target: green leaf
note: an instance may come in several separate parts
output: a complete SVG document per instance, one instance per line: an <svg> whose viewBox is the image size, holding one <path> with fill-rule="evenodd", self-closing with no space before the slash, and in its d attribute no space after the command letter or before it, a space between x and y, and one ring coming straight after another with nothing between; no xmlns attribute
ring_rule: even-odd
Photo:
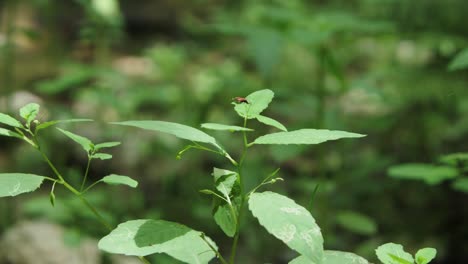
<svg viewBox="0 0 468 264"><path fill-rule="evenodd" d="M221 203L215 205L213 212L213 217L216 223L221 229L228 237L234 237L236 233L236 229L237 215L234 215L230 206L236 206L234 205L230 205L225 202L219 202Z"/></svg>
<svg viewBox="0 0 468 264"><path fill-rule="evenodd" d="M102 178L100 181L101 181L108 184L115 185L125 185L135 188L138 186L138 182L127 176L118 175L114 174L112 174Z"/></svg>
<svg viewBox="0 0 468 264"><path fill-rule="evenodd" d="M20 109L20 116L24 118L25 119L28 126L36 117L39 112L40 107L38 104L34 103L29 103Z"/></svg>
<svg viewBox="0 0 468 264"><path fill-rule="evenodd" d="M260 137L254 140L253 144L317 144L328 141L333 140L344 138L357 138L364 137L365 135L353 133L342 131L336 131L317 129L302 129L288 132L281 132L269 134Z"/></svg>
<svg viewBox="0 0 468 264"><path fill-rule="evenodd" d="M103 153L96 153L92 155L91 158L96 159L105 160L112 159L112 155L111 154Z"/></svg>
<svg viewBox="0 0 468 264"><path fill-rule="evenodd" d="M456 190L461 191L467 193L468 193L468 178L461 178L452 182L452 188L454 188Z"/></svg>
<svg viewBox="0 0 468 264"><path fill-rule="evenodd" d="M238 173L231 171L222 169L214 168L213 173L216 189L224 196L225 200L222 200L215 196L213 197L214 201L213 216L215 221L220 227L227 236L232 237L235 235L236 229L237 215L239 208L240 191L240 187L238 181Z"/></svg>
<svg viewBox="0 0 468 264"><path fill-rule="evenodd" d="M111 123L117 125L130 126L148 130L152 130L167 133L183 139L186 139L192 141L206 143L210 144L222 150L221 146L219 146L214 138L204 132L189 126L184 125L176 123L161 121L126 121L122 122L117 122Z"/></svg>
<svg viewBox="0 0 468 264"><path fill-rule="evenodd" d="M14 173L0 173L0 197L13 196L19 195L19 194L33 191L40 187L45 177L32 174Z"/></svg>
<svg viewBox="0 0 468 264"><path fill-rule="evenodd" d="M386 243L386 244L379 246L376 250L376 254L379 260L384 264L410 264L414 263L414 259L413 259L412 255L404 251L402 245L397 244L393 243Z"/></svg>
<svg viewBox="0 0 468 264"><path fill-rule="evenodd" d="M415 256L416 262L418 264L427 264L436 257L437 251L436 249L432 248L425 248L418 250L418 251Z"/></svg>
<svg viewBox="0 0 468 264"><path fill-rule="evenodd" d="M468 153L453 153L451 154L442 156L440 159L440 161L449 165L456 166L460 163L468 163Z"/></svg>
<svg viewBox="0 0 468 264"><path fill-rule="evenodd" d="M66 123L79 122L83 122L94 121L91 119L70 119L66 120L55 120L42 123L37 126L35 131L37 132L38 131L49 127L57 124Z"/></svg>
<svg viewBox="0 0 468 264"><path fill-rule="evenodd" d="M402 164L390 167L388 171L389 176L395 178L402 179L423 180L428 184L433 185L438 184L445 180L450 179L457 177L458 173L456 169L452 167L446 166L438 166L429 164L410 163L406 164Z"/></svg>
<svg viewBox="0 0 468 264"><path fill-rule="evenodd" d="M84 137L73 133L59 128L56 128L68 137L74 141L82 146L84 150L88 153L93 149L94 145L90 140Z"/></svg>
<svg viewBox="0 0 468 264"><path fill-rule="evenodd" d="M105 143L100 143L95 145L94 148L95 151L97 151L103 148L109 148L117 146L121 144L121 142L103 142Z"/></svg>
<svg viewBox="0 0 468 264"><path fill-rule="evenodd" d="M213 170L213 174L215 183L217 190L221 192L225 197L229 198L229 196L236 182L237 178L237 173L232 171L222 169L214 168Z"/></svg>
<svg viewBox="0 0 468 264"><path fill-rule="evenodd" d="M326 250L324 253L322 264L369 264L369 262L365 259L353 253L345 252L330 250Z"/></svg>
<svg viewBox="0 0 468 264"><path fill-rule="evenodd" d="M308 258L304 256L300 256L294 259L287 263L290 264L319 264L316 262L310 262L312 261Z"/></svg>
<svg viewBox="0 0 468 264"><path fill-rule="evenodd" d="M258 121L264 124L275 127L283 131L287 131L287 128L279 122L271 118L265 116L259 115L256 118Z"/></svg>
<svg viewBox="0 0 468 264"><path fill-rule="evenodd" d="M56 198L54 192L50 192L49 196L50 202L53 207L55 207L55 202Z"/></svg>
<svg viewBox="0 0 468 264"><path fill-rule="evenodd" d="M250 195L249 202L249 208L252 213L259 221L262 226L270 233L288 245L291 249L295 250L315 263L321 263L323 255L323 240L321 232L310 212L287 197L273 192L265 192L261 193L254 193Z"/></svg>
<svg viewBox="0 0 468 264"><path fill-rule="evenodd" d="M165 253L177 259L186 263L198 263L202 264L207 263L216 256L215 254L201 237L202 233L191 229L181 224L160 220L149 220L141 219L126 222L121 224L109 234L100 240L98 246L102 250L116 254L122 254L136 256L145 256L157 253ZM215 244L205 237L215 249Z"/></svg>
<svg viewBox="0 0 468 264"><path fill-rule="evenodd" d="M20 128L24 127L23 126L19 121L12 117L6 114L0 113L0 123L3 124L14 127Z"/></svg>
<svg viewBox="0 0 468 264"><path fill-rule="evenodd" d="M232 132L241 131L254 131L253 129L241 127L239 126L228 125L213 123L205 123L200 126L203 128L213 130L223 130L221 131L227 130Z"/></svg>
<svg viewBox="0 0 468 264"><path fill-rule="evenodd" d="M468 68L468 48L466 48L458 54L455 57L450 63L448 67L448 70L452 71L459 70L463 69Z"/></svg>
<svg viewBox="0 0 468 264"><path fill-rule="evenodd" d="M19 134L15 132L2 128L0 128L0 134L1 136L5 136L14 137L22 139L23 137Z"/></svg>
<svg viewBox="0 0 468 264"><path fill-rule="evenodd" d="M349 211L345 211L347 212L342 212L338 214L336 219L338 224L344 228L352 232L363 235L370 235L375 234L377 230L377 226L374 220L364 215L355 212Z"/></svg>
<svg viewBox="0 0 468 264"><path fill-rule="evenodd" d="M263 111L267 108L269 104L273 99L274 95L273 91L267 89L256 91L256 92L252 93L246 97L248 103L235 103L235 110L240 116L244 118L251 119L255 118Z"/></svg>

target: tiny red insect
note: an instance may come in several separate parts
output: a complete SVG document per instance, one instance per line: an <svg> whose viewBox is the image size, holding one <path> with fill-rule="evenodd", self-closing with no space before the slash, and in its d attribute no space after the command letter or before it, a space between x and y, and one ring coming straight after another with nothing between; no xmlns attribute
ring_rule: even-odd
<svg viewBox="0 0 468 264"><path fill-rule="evenodd" d="M246 98L240 97L234 97L233 100L237 103L247 103L247 104L249 103Z"/></svg>

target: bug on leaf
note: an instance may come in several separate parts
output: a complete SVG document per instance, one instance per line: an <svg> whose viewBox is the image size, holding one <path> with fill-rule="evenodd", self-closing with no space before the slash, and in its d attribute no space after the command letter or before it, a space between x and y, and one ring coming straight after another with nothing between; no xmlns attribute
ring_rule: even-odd
<svg viewBox="0 0 468 264"><path fill-rule="evenodd" d="M242 97L234 97L233 100L234 102L239 103L247 103L247 104L249 103L246 98Z"/></svg>

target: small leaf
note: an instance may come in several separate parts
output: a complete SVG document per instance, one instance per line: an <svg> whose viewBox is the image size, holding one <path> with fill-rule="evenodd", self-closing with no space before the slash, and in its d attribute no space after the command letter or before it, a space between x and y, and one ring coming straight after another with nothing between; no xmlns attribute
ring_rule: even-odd
<svg viewBox="0 0 468 264"><path fill-rule="evenodd" d="M117 146L121 144L121 142L103 142L105 143L100 143L95 145L94 149L96 150L94 151L97 151L103 148L109 148Z"/></svg>
<svg viewBox="0 0 468 264"><path fill-rule="evenodd" d="M111 154L103 153L96 153L92 155L91 158L96 159L105 160L112 159L112 155Z"/></svg>
<svg viewBox="0 0 468 264"><path fill-rule="evenodd" d="M80 122L84 122L93 121L92 119L69 119L67 120L55 120L42 123L37 126L35 132L36 130L36 132L54 125L64 123Z"/></svg>
<svg viewBox="0 0 468 264"><path fill-rule="evenodd" d="M433 185L438 184L445 180L450 179L457 177L458 173L456 169L452 167L446 166L438 166L430 164L409 163L407 164L402 164L390 167L388 171L389 176L395 178L402 179L423 180L428 184Z"/></svg>
<svg viewBox="0 0 468 264"><path fill-rule="evenodd" d="M183 139L186 139L192 141L206 143L211 144L216 147L222 150L221 146L217 144L216 140L214 138L202 131L189 126L184 125L176 123L161 121L125 121L123 122L113 122L112 124L135 127L148 130L152 130L167 133Z"/></svg>
<svg viewBox="0 0 468 264"><path fill-rule="evenodd" d="M74 141L82 146L84 150L88 153L92 150L94 146L92 142L88 139L84 137L73 133L59 128L56 128L63 133L68 137Z"/></svg>
<svg viewBox="0 0 468 264"><path fill-rule="evenodd" d="M219 204L215 205L213 215L213 217L216 223L221 229L228 237L234 237L236 233L236 229L237 215L233 215L233 213L230 207L231 206L236 206L234 205L230 205L223 201L222 200Z"/></svg>
<svg viewBox="0 0 468 264"><path fill-rule="evenodd" d="M232 171L222 169L214 168L213 170L213 174L216 188L219 191L226 197L229 198L229 196L236 182L237 178L237 173Z"/></svg>
<svg viewBox="0 0 468 264"><path fill-rule="evenodd" d="M345 252L330 250L326 250L324 253L322 264L369 264L369 262L365 259L353 253Z"/></svg>
<svg viewBox="0 0 468 264"><path fill-rule="evenodd" d="M468 178L461 178L452 182L452 188L454 188L456 190L461 191L467 193L468 193Z"/></svg>
<svg viewBox="0 0 468 264"><path fill-rule="evenodd" d="M165 253L177 259L186 263L195 263L206 264L215 257L214 252L201 237L202 233L191 229L183 225L177 223L160 220L149 220L142 219L125 222L121 224L109 234L100 240L98 246L100 249L110 253L137 256L145 256L157 253ZM213 247L218 248L206 235L205 237Z"/></svg>
<svg viewBox="0 0 468 264"><path fill-rule="evenodd" d="M440 161L444 163L452 166L456 166L460 163L468 163L468 153L453 153L451 154L442 156L440 159Z"/></svg>
<svg viewBox="0 0 468 264"><path fill-rule="evenodd" d="M54 207L55 207L55 202L56 198L54 192L50 192L49 196L51 205Z"/></svg>
<svg viewBox="0 0 468 264"><path fill-rule="evenodd" d="M18 173L0 173L0 197L13 196L19 195L19 194L33 191L40 187L45 177L39 175Z"/></svg>
<svg viewBox="0 0 468 264"><path fill-rule="evenodd" d="M448 67L448 70L452 71L459 70L463 69L468 68L468 48L466 48L458 54L455 57L450 63Z"/></svg>
<svg viewBox="0 0 468 264"><path fill-rule="evenodd" d="M14 137L22 139L23 137L19 134L15 132L2 128L0 128L0 134L1 136L5 136Z"/></svg>
<svg viewBox="0 0 468 264"><path fill-rule="evenodd" d="M217 195L214 191L207 189L201 189L203 190L199 190L199 192L204 194L211 195Z"/></svg>
<svg viewBox="0 0 468 264"><path fill-rule="evenodd" d="M24 118L25 119L28 126L36 117L39 112L40 107L38 104L34 103L29 103L20 109L20 116Z"/></svg>
<svg viewBox="0 0 468 264"><path fill-rule="evenodd" d="M106 176L99 181L101 181L108 184L115 185L125 185L135 188L138 186L138 182L127 176L112 174L110 175Z"/></svg>
<svg viewBox="0 0 468 264"><path fill-rule="evenodd" d="M414 263L414 260L412 256L408 253L404 251L402 245L397 244L393 243L386 243L386 244L379 246L376 250L376 254L379 260L384 264L407 264L403 262L411 263ZM404 262L401 261L403 260Z"/></svg>
<svg viewBox="0 0 468 264"><path fill-rule="evenodd" d="M6 114L0 113L0 123L3 124L14 127L20 128L24 127L23 126L19 121L12 117Z"/></svg>
<svg viewBox="0 0 468 264"><path fill-rule="evenodd" d="M258 219L260 223L266 230L277 238L281 240L292 249L295 250L315 263L321 263L323 255L323 238L320 229L316 223L310 212L287 197L282 195L271 192L264 192L262 193L254 193L250 195L249 201L249 208L253 215Z"/></svg>
<svg viewBox="0 0 468 264"><path fill-rule="evenodd" d="M344 138L357 138L364 137L365 135L353 133L342 131L336 131L316 129L302 129L288 132L281 132L269 134L260 137L254 140L253 144L317 144L328 141L333 140Z"/></svg>
<svg viewBox="0 0 468 264"><path fill-rule="evenodd" d="M347 212L342 212L338 214L336 219L338 224L350 231L358 234L365 235L370 235L374 234L377 230L377 226L374 220L364 215L351 211L345 211Z"/></svg>
<svg viewBox="0 0 468 264"><path fill-rule="evenodd" d="M243 118L251 119L255 118L268 107L269 104L272 100L274 96L274 92L268 89L263 89L265 90L260 90L252 93L246 97L248 103L243 103L235 104L234 110Z"/></svg>
<svg viewBox="0 0 468 264"><path fill-rule="evenodd" d="M275 127L283 131L288 131L286 127L279 122L271 118L265 116L259 115L256 118L258 121L264 124Z"/></svg>
<svg viewBox="0 0 468 264"><path fill-rule="evenodd" d="M227 130L232 132L239 131L254 131L253 129L241 127L239 126L228 125L213 123L205 123L200 126L203 128L213 130L223 130L221 131Z"/></svg>
<svg viewBox="0 0 468 264"><path fill-rule="evenodd" d="M425 248L418 250L418 251L415 256L417 264L427 264L436 257L437 251L436 249L432 248Z"/></svg>

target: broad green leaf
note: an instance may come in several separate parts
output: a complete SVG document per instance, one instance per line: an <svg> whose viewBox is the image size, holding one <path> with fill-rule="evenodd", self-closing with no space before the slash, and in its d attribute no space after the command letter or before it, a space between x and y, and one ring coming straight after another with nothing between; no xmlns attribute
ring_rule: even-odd
<svg viewBox="0 0 468 264"><path fill-rule="evenodd" d="M138 186L138 182L127 176L112 174L110 175L106 176L99 181L101 181L108 184L115 185L125 185L135 188Z"/></svg>
<svg viewBox="0 0 468 264"><path fill-rule="evenodd" d="M287 197L273 192L264 192L262 193L254 193L250 195L249 202L249 208L252 213L259 221L262 226L270 233L288 245L291 249L295 250L315 263L320 264L323 256L323 238L320 229L316 223L310 212Z"/></svg>
<svg viewBox="0 0 468 264"><path fill-rule="evenodd" d="M308 258L304 256L301 256L297 257L289 262L287 263L290 264L318 264L317 262L313 262Z"/></svg>
<svg viewBox="0 0 468 264"><path fill-rule="evenodd" d="M68 137L74 141L82 146L84 150L88 153L93 149L94 145L90 140L82 136L74 134L74 133L58 128L56 128Z"/></svg>
<svg viewBox="0 0 468 264"><path fill-rule="evenodd" d="M353 133L342 131L336 131L317 129L302 129L294 131L274 133L265 135L255 139L254 144L317 144L332 140L335 140L343 138L357 138L364 137L365 135Z"/></svg>
<svg viewBox="0 0 468 264"><path fill-rule="evenodd" d="M393 243L386 243L386 244L379 246L376 250L376 254L379 260L384 264L410 264L414 263L414 259L413 259L412 255L404 251L402 245L397 244Z"/></svg>
<svg viewBox="0 0 468 264"><path fill-rule="evenodd" d="M265 116L259 115L256 118L258 121L264 124L275 127L283 131L287 131L287 128L279 122L271 118Z"/></svg>
<svg viewBox="0 0 468 264"><path fill-rule="evenodd" d="M440 158L440 161L449 165L456 166L460 163L468 163L468 153L452 153L454 154L445 155Z"/></svg>
<svg viewBox="0 0 468 264"><path fill-rule="evenodd" d="M112 155L111 154L103 153L96 153L92 155L91 158L96 159L105 160L112 159Z"/></svg>
<svg viewBox="0 0 468 264"><path fill-rule="evenodd" d="M244 118L251 119L255 118L263 111L267 108L269 104L272 100L274 96L274 92L268 89L263 89L265 90L260 90L252 93L246 97L248 103L236 103L234 109L239 115Z"/></svg>
<svg viewBox="0 0 468 264"><path fill-rule="evenodd" d="M230 194L236 182L237 178L237 173L232 171L222 169L214 168L213 170L213 174L216 188L219 191L225 196L223 197L229 197Z"/></svg>
<svg viewBox="0 0 468 264"><path fill-rule="evenodd" d="M103 148L109 148L117 146L121 144L121 142L103 142L105 143L100 143L95 145L94 148L95 152L96 151Z"/></svg>
<svg viewBox="0 0 468 264"><path fill-rule="evenodd" d="M230 205L227 203L223 201L220 202L214 206L213 213L213 217L216 223L222 230L226 235L230 237L234 237L236 230L237 215L233 213L238 212L236 211L233 212L230 206L237 206L234 204ZM213 198L216 199L216 197Z"/></svg>
<svg viewBox="0 0 468 264"><path fill-rule="evenodd" d="M23 137L19 134L15 132L2 128L0 128L0 135L3 136L7 136L12 137L21 138Z"/></svg>
<svg viewBox="0 0 468 264"><path fill-rule="evenodd" d="M450 63L448 67L448 68L450 71L459 70L463 69L468 68L468 48L466 48L458 54L455 57Z"/></svg>
<svg viewBox="0 0 468 264"><path fill-rule="evenodd" d="M462 178L456 179L456 180L452 182L452 188L454 188L456 190L461 191L467 193L468 193L468 178L464 177L466 178Z"/></svg>
<svg viewBox="0 0 468 264"><path fill-rule="evenodd" d="M3 124L14 127L20 128L24 127L23 126L19 121L12 117L6 114L0 113L0 123Z"/></svg>
<svg viewBox="0 0 468 264"><path fill-rule="evenodd" d="M218 148L221 150L223 149L219 146L214 138L204 132L189 126L184 125L176 123L161 121L153 121L131 121L117 122L111 123L117 125L130 126L148 130L160 131L161 132L168 133L180 138L185 139L192 141L206 143L211 144Z"/></svg>
<svg viewBox="0 0 468 264"><path fill-rule="evenodd" d="M13 196L19 195L19 194L33 191L40 187L45 177L32 174L14 173L0 173L0 197Z"/></svg>
<svg viewBox="0 0 468 264"><path fill-rule="evenodd" d="M213 123L205 123L200 126L203 128L213 130L227 130L232 132L239 131L254 131L253 129L241 127L239 126L228 125Z"/></svg>
<svg viewBox="0 0 468 264"><path fill-rule="evenodd" d="M410 163L404 164L393 166L388 170L389 176L400 179L404 179L423 180L428 184L433 185L438 184L445 180L450 179L457 177L458 173L456 169L452 167L446 166L438 166L429 164Z"/></svg>
<svg viewBox="0 0 468 264"><path fill-rule="evenodd" d="M34 103L29 103L20 109L20 116L24 118L25 119L27 124L29 125L31 121L33 121L36 117L39 112L40 107L38 104Z"/></svg>
<svg viewBox="0 0 468 264"><path fill-rule="evenodd" d="M353 253L345 252L330 250L326 250L324 253L322 264L369 264L369 262L365 259Z"/></svg>
<svg viewBox="0 0 468 264"><path fill-rule="evenodd" d="M344 228L352 232L363 235L370 235L374 234L377 230L377 226L374 220L364 215L355 212L349 211L339 213L336 217L337 223Z"/></svg>
<svg viewBox="0 0 468 264"><path fill-rule="evenodd" d="M36 132L51 126L58 124L65 123L79 122L83 122L94 121L91 119L70 119L66 120L55 120L42 123L37 126L35 132L36 130Z"/></svg>
<svg viewBox="0 0 468 264"><path fill-rule="evenodd" d="M432 248L425 248L418 250L418 251L415 256L416 263L419 264L427 264L436 257L437 251L436 249Z"/></svg>
<svg viewBox="0 0 468 264"><path fill-rule="evenodd" d="M157 253L165 253L177 259L186 263L198 263L202 264L207 263L216 256L212 250L201 237L202 233L191 229L181 224L160 220L149 220L141 219L126 222L121 224L109 234L100 240L98 246L102 250L116 254L122 254L136 256L145 256ZM206 237L206 238L215 249L216 245Z"/></svg>

